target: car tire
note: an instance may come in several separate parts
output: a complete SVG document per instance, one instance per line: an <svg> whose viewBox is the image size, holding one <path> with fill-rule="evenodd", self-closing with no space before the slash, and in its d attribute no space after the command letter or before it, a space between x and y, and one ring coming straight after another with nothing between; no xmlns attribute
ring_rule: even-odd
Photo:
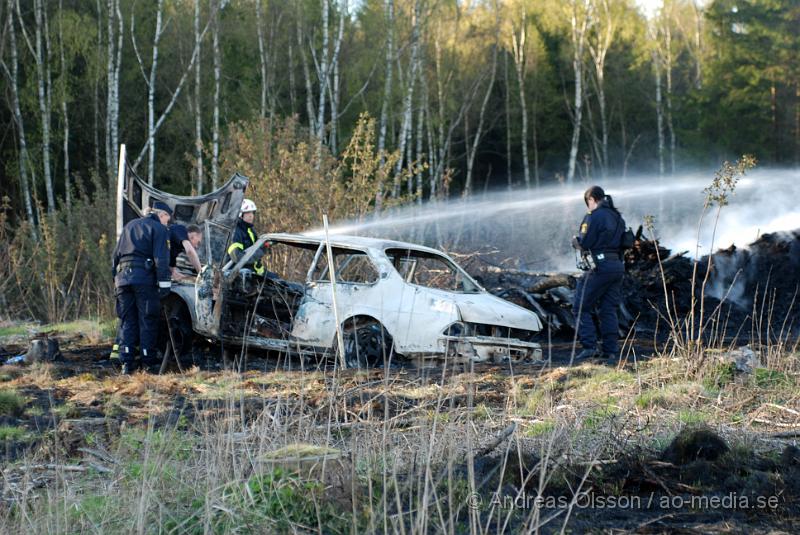
<svg viewBox="0 0 800 535"><path fill-rule="evenodd" d="M347 368L372 368L384 365L389 361L393 347L392 338L381 324L373 320L359 321L355 319L346 322L343 332L344 352L345 356L344 360Z"/></svg>

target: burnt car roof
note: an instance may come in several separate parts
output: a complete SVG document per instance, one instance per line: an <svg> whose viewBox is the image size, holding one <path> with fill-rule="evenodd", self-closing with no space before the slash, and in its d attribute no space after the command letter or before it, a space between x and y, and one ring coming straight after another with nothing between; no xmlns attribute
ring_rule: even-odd
<svg viewBox="0 0 800 535"><path fill-rule="evenodd" d="M386 239L347 235L330 235L329 240L332 247L349 248L372 249L381 251L392 248L416 250L442 256L448 256L444 253L436 249L412 243ZM325 241L324 235L314 233L304 234L276 233L271 233L264 236L273 241L291 243L318 244Z"/></svg>

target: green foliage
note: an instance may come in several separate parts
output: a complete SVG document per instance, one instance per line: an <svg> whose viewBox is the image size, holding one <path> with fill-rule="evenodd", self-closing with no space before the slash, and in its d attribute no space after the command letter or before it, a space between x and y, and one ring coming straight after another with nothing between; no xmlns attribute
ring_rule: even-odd
<svg viewBox="0 0 800 535"><path fill-rule="evenodd" d="M728 362L730 363L719 363L711 367L704 375L702 381L704 388L711 391L716 391L733 382L734 380L736 370L734 363Z"/></svg>
<svg viewBox="0 0 800 535"><path fill-rule="evenodd" d="M776 388L795 385L794 379L785 373L780 371L764 368L756 368L754 371L753 378L757 386L763 388Z"/></svg>
<svg viewBox="0 0 800 535"><path fill-rule="evenodd" d="M23 411L26 404L26 399L15 390L2 388L4 389L0 389L0 416L19 416Z"/></svg>
<svg viewBox="0 0 800 535"><path fill-rule="evenodd" d="M26 431L23 427L3 425L0 428L0 442L9 441L19 441L24 439L27 435Z"/></svg>

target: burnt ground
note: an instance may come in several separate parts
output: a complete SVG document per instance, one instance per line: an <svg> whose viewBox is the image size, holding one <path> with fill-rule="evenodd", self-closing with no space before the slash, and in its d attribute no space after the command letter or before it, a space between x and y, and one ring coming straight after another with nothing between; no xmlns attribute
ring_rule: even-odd
<svg viewBox="0 0 800 535"><path fill-rule="evenodd" d="M0 366L0 388L20 398L19 406L0 398L3 474L1 520L22 493L50 488L64 476L57 466L69 466L68 478L78 486L84 477L118 479L126 456L137 455L123 446L134 429L173 429L189 436L201 436L208 423L236 415L245 435L257 427L267 414L284 414L286 437L301 436L300 429L331 429L329 438L305 434L305 441L330 445L354 460L359 454L357 443L387 425L393 440L425 441L433 421L455 439L430 459L433 473L452 481L449 504L457 532L469 530L470 522L511 534L543 523L543 532L558 532L567 518L568 531L660 533L761 533L796 532L800 526L800 451L793 447L800 435L800 402L797 373L768 370L742 376L726 365L716 365L693 377L679 359L654 358L650 341L634 341L627 365L616 368L591 362L570 366L571 343L561 340L552 345L550 364L427 366L408 364L383 370L333 372L266 355L251 357L243 374L222 370L214 354L206 353L199 363L184 362L184 373L121 375L106 358L109 346L65 346L62 360L28 366ZM398 448L397 458L411 457L397 465L396 485L408 496L417 496L419 469L414 448ZM325 480L336 498L368 505L364 478L355 487ZM385 514L403 517L403 506L383 504ZM472 437L470 446L459 439L465 432ZM425 531L439 532L433 523ZM326 531L337 532L334 521Z"/></svg>

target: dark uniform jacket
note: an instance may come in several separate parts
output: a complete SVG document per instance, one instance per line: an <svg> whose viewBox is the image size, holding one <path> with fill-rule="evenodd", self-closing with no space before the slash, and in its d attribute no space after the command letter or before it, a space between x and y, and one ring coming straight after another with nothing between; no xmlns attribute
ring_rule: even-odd
<svg viewBox="0 0 800 535"><path fill-rule="evenodd" d="M605 202L601 201L595 210L585 215L580 227L578 240L582 250L591 252L598 266L598 271L624 271L620 248L623 233L625 229L625 223L619 212L609 207Z"/></svg>
<svg viewBox="0 0 800 535"><path fill-rule="evenodd" d="M169 267L175 267L177 263L177 259L178 255L185 252L183 242L189 240L187 229L183 224L174 224L169 226L170 254L170 258Z"/></svg>
<svg viewBox="0 0 800 535"><path fill-rule="evenodd" d="M113 257L113 272L116 287L131 285L150 285L161 288L171 288L171 272L169 266L169 231L159 220L155 213L150 215L131 221L125 225L114 252Z"/></svg>
<svg viewBox="0 0 800 535"><path fill-rule="evenodd" d="M257 235L252 224L246 222L240 218L234 231L230 245L227 250L228 254L231 259L244 251L253 245L257 239ZM250 266L257 274L262 275L266 272L260 260Z"/></svg>

